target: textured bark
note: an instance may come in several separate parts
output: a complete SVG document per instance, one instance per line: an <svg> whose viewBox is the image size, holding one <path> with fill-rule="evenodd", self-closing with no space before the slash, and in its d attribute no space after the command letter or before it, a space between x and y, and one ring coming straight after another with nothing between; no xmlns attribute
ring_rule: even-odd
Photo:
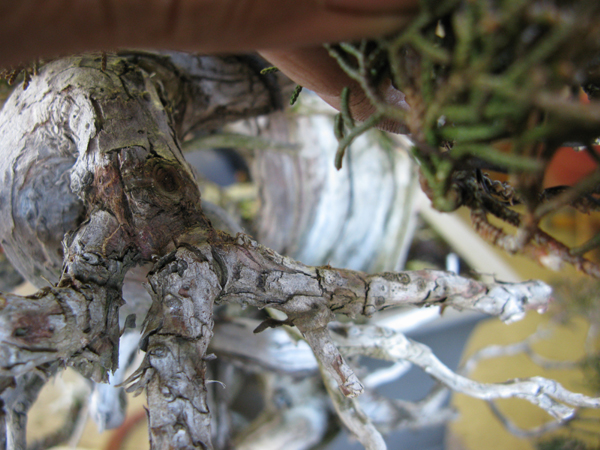
<svg viewBox="0 0 600 450"><path fill-rule="evenodd" d="M59 281L63 262L62 242L64 235L82 223L96 198L85 206L83 196L94 176L106 177L105 184L117 173L99 173L102 155L137 146L158 157L162 164L146 164L146 170L160 172L150 176L170 182L168 170L181 170L188 175L186 182L196 192L190 170L179 150L179 138L194 129L210 130L230 121L271 111L278 106L277 92L269 77L259 76L256 61L249 57L193 57L177 53L168 54L136 53L109 58L106 71L101 70L100 56L74 57L56 61L42 68L42 73L31 81L29 88L10 97L5 104L0 128L3 159L0 163L0 185L9 189L0 202L0 234L3 246L13 265L39 288ZM174 191L185 187L172 185L166 187Z"/></svg>
<svg viewBox="0 0 600 450"><path fill-rule="evenodd" d="M4 157L0 163L0 183L8 194L0 203L0 232L5 252L22 272L39 285L49 280L56 283L27 298L10 295L2 297L0 316L3 345L0 371L8 380L55 361L72 365L86 377L105 382L117 366L120 333L118 311L122 303L121 290L125 273L136 264L155 261L175 248L172 240L193 226L213 230L201 212L199 193L190 170L180 151L177 131L190 129L199 125L216 126L224 120L268 111L274 107L267 85L249 74L253 70L238 59L201 58L188 72L175 70L168 57L134 55L130 58L110 57L105 71L98 57L86 56L59 60L45 66L27 89L10 97L0 116L1 149ZM223 102L233 103L219 92L187 98L192 70L202 71L200 78L208 80L210 90L221 81L240 99L229 109ZM200 100L215 107L222 115L209 119L191 112ZM18 420L6 421L8 437L21 426ZM59 250L63 235L70 230L63 242L64 254ZM6 405L10 389L2 396Z"/></svg>
<svg viewBox="0 0 600 450"><path fill-rule="evenodd" d="M462 310L466 309L497 315L507 322L521 319L527 309L545 309L550 298L551 290L545 283L534 281L516 284L507 283L487 284L463 278L451 273L436 271L422 271L368 275L361 272L323 267L311 267L280 255L243 235L238 235L237 239L228 239L221 242L211 242L216 259L220 264L224 280L223 289L218 302L235 302L260 308L271 307L284 312L289 318L283 322L268 319L262 327L289 324L297 326L312 349L320 363L339 385L344 395L351 397L359 395L364 390L357 377L344 360L329 336L326 325L335 319L335 314L343 314L353 317L360 315L370 316L377 311L392 306L441 304Z"/></svg>
<svg viewBox="0 0 600 450"><path fill-rule="evenodd" d="M46 274L52 285L27 298L7 294L0 299L1 372L5 412L14 403L10 388L30 373L53 364L70 364L93 381L105 381L117 367L123 283L128 270L143 263L153 265L149 278L152 305L145 320L141 348L147 352L144 362L129 382L131 390L147 389L151 448L212 448L206 382L206 353L213 331L213 305L232 303L280 310L288 316L286 320L267 319L256 330L294 324L310 346L325 375L326 383L336 402L350 427L374 448L382 448L382 439L368 420L361 422L360 410L347 407L364 388L333 342L327 327L337 314L370 316L379 310L397 305L442 305L499 315L506 321L519 319L527 308L544 309L551 292L544 283L486 284L444 272L426 271L370 275L355 271L305 265L262 246L244 234L233 236L215 230L202 212L199 190L180 150L180 135L197 126L214 127L226 120L262 113L275 107L269 84L257 78L252 65L239 59L192 57L184 64L182 55L160 56L139 54L129 57L110 57L105 71L99 60L89 56L60 60L45 66L26 91L14 93L0 115L0 149L5 157L0 163L0 182L7 195L0 204L0 233L7 252L24 272L40 284ZM23 429L21 417L5 413L6 435L11 436ZM62 264L57 249L60 232L66 232ZM63 212L45 217L45 212L55 208ZM341 391L331 389L333 379Z"/></svg>
<svg viewBox="0 0 600 450"><path fill-rule="evenodd" d="M206 351L213 334L213 300L221 292L209 247L205 245L201 248L182 248L159 263L162 268L149 277L153 302L145 323L142 347L147 355L141 367L129 381L135 381L129 389L147 389L151 448L161 449L180 448L212 449L209 411L207 403L205 382L206 376Z"/></svg>

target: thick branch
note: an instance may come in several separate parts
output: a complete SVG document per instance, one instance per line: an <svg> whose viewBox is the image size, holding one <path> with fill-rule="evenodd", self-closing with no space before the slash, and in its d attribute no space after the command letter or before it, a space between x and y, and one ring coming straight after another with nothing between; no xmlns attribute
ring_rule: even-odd
<svg viewBox="0 0 600 450"><path fill-rule="evenodd" d="M143 349L148 353L141 367L127 382L134 382L128 390L147 389L149 416L150 439L153 449L190 448L211 449L210 415L207 403L205 382L206 366L204 358L212 335L213 325L212 311L214 299L220 291L219 281L212 267L212 257L208 246L193 249L181 248L158 263L157 272L150 276L150 284L153 301L144 329Z"/></svg>
<svg viewBox="0 0 600 450"><path fill-rule="evenodd" d="M181 54L163 56L140 54L126 57L109 57L104 68L101 59L91 55L56 60L43 67L25 91L17 91L8 99L0 115L0 185L5 191L0 206L0 234L4 248L21 270L37 284L58 283L27 299L9 295L0 299L1 374L15 377L39 365L58 360L75 366L84 375L98 381L107 381L108 372L116 369L119 337L118 308L122 304L121 289L125 272L138 262L154 261L175 248L172 240L193 226L212 229L200 210L200 196L192 174L182 155L176 133L199 127L212 128L227 121L266 112L274 108L276 95L248 58L187 57ZM190 354L200 350L185 337L169 338L158 333L147 338L153 342L160 335L163 348ZM186 368L203 379L203 366L194 358ZM64 255L60 243L67 232L71 232L64 241ZM156 363L158 349L148 360ZM205 439L192 433L192 442ZM211 317L205 317L205 324L212 324Z"/></svg>
<svg viewBox="0 0 600 450"><path fill-rule="evenodd" d="M345 395L351 397L359 395L363 387L332 342L326 328L328 323L335 319L335 313L342 313L350 316L363 315L370 316L377 311L393 306L442 304L460 309L468 309L498 315L507 322L522 318L526 309L544 309L548 303L551 291L545 283L534 281L523 283L495 283L487 284L463 278L451 273L436 271L421 271L373 275L327 267L310 267L280 255L258 244L246 236L240 235L235 239L222 239L212 243L213 252L222 272L223 291L217 301L245 303L260 308L271 307L288 314L287 323L295 324L304 335L320 363L337 382ZM274 326L271 321L267 326Z"/></svg>
<svg viewBox="0 0 600 450"><path fill-rule="evenodd" d="M376 312L390 307L412 305L420 306L441 305L461 310L467 309L497 316L508 323L521 319L528 309L545 310L552 294L550 287L541 281L531 281L520 283L486 283L461 277L453 273L431 270L369 275L359 272L328 267L311 267L280 255L258 244L247 236L239 235L236 240L215 242L213 246L219 256L228 278L220 299L262 307L270 306L289 314L299 314L314 311L320 305L332 312L351 316L362 315L370 316Z"/></svg>

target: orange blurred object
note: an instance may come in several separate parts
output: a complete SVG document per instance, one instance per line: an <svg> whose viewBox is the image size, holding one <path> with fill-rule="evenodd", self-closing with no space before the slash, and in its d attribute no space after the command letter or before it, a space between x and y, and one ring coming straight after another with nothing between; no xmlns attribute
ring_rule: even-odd
<svg viewBox="0 0 600 450"><path fill-rule="evenodd" d="M596 168L597 164L589 153L585 151L576 151L570 147L561 147L555 154L547 167L543 183L545 188L564 185L568 186L572 186L593 172ZM600 146L595 146L594 149L596 153L600 154Z"/></svg>

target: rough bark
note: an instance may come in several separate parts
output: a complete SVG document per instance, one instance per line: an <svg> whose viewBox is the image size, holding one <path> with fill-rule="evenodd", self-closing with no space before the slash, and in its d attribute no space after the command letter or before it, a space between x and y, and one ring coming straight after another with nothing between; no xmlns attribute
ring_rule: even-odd
<svg viewBox="0 0 600 450"><path fill-rule="evenodd" d="M189 71L199 70L210 85L206 95L187 98L190 73L173 69L168 58L134 56L130 58L110 57L105 71L99 58L91 56L74 57L48 64L25 91L16 93L7 101L0 119L3 159L0 165L0 183L8 194L0 204L0 230L4 250L20 270L38 284L49 281L57 284L42 289L37 295L25 298L9 295L2 297L2 375L18 377L38 366L56 361L72 365L89 379L107 382L108 373L117 368L119 329L118 310L122 303L121 290L125 273L136 264L154 261L174 249L173 239L192 226L213 230L201 212L199 193L190 170L180 151L177 131L190 129L197 125L215 126L222 120L265 112L274 107L268 87L248 65L237 59L201 58ZM201 100L213 106L223 115L210 120L189 112ZM241 98L229 109L224 103L228 98L212 88L220 82ZM9 420L7 435L20 424ZM61 241L64 248L64 262L59 250Z"/></svg>
<svg viewBox="0 0 600 450"><path fill-rule="evenodd" d="M131 385L132 390L146 388L148 401L150 441L153 448L189 448L212 449L211 441L210 418L206 395L206 351L213 334L213 300L221 292L209 247L205 245L197 248L180 248L175 254L166 256L160 264L162 268L150 276L150 286L153 303L145 322L142 348L147 354L141 367L129 381L138 380Z"/></svg>
<svg viewBox="0 0 600 450"><path fill-rule="evenodd" d="M91 204L85 205L82 191L89 188L95 174L96 157L138 145L159 157L168 167L147 165L147 170L155 169L162 174L152 174L168 181L168 168L182 170L187 174L189 186L193 188L191 172L179 149L181 137L193 130L211 131L229 121L269 112L278 106L277 92L270 78L258 74L258 61L250 57L193 57L181 54L130 53L119 57L109 57L106 70L102 70L100 56L89 55L58 60L43 68L40 76L34 77L29 88L7 99L0 126L3 159L0 163L0 184L8 189L0 203L0 232L3 246L12 263L38 287L59 281L63 260L62 242L65 233L73 230L84 221ZM169 186L174 192L184 186ZM112 174L96 174L108 177Z"/></svg>
<svg viewBox="0 0 600 450"><path fill-rule="evenodd" d="M495 314L507 321L519 319L527 308L543 309L551 293L544 283L486 284L443 272L427 271L370 275L355 271L304 265L260 245L242 233L234 237L214 229L201 210L199 190L180 150L180 134L198 125L212 127L228 119L265 112L275 106L267 84L252 77L252 67L238 60L199 57L190 67L198 71L198 80L175 64L182 55L161 57L140 55L110 58L104 71L98 58L86 56L57 61L45 66L26 91L14 93L0 115L0 149L6 157L0 163L0 182L7 195L0 204L0 231L4 246L25 272L40 280L44 270L57 281L30 298L7 295L0 298L0 333L3 343L0 364L5 412L12 404L10 388L27 374L53 364L71 364L86 377L102 382L117 368L123 283L127 270L144 263L153 265L149 278L152 305L145 320L141 346L146 352L145 361L130 381L132 390L146 388L152 448L212 448L206 381L206 351L213 333L213 305L231 303L277 309L288 315L286 320L267 319L256 330L294 324L312 349L331 391L330 379L336 382L346 403L362 392L363 386L334 343L327 327L337 314L370 316L379 310L398 305L443 305ZM56 208L67 211L46 227L70 231L63 241L64 259L60 273L55 270L56 237L40 234L45 211L56 197ZM27 189L42 172L64 170L52 175L57 187L49 181L48 206L32 200ZM363 427L354 420L361 412L339 409L355 432L382 449L378 433L366 420ZM23 422L7 413L5 417L7 437L21 431ZM61 164L44 164L58 157ZM208 83L207 93L198 87Z"/></svg>

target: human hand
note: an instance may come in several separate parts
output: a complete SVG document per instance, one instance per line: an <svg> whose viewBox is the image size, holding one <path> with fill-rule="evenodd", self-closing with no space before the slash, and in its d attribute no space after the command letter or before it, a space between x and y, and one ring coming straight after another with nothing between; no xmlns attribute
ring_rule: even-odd
<svg viewBox="0 0 600 450"><path fill-rule="evenodd" d="M145 0L21 0L17 2L1 2L0 11L0 67L6 67L37 58L103 49L134 48L167 49L208 53L240 52L260 50L261 54L296 82L316 92L331 105L339 109L341 92L344 86L351 87L350 109L358 121L372 114L373 108L357 86L339 67L320 45L325 42L336 42L376 36L392 32L405 25L416 10L418 0ZM404 96L389 84L381 87L389 103L400 104ZM395 126L386 126L393 131Z"/></svg>

